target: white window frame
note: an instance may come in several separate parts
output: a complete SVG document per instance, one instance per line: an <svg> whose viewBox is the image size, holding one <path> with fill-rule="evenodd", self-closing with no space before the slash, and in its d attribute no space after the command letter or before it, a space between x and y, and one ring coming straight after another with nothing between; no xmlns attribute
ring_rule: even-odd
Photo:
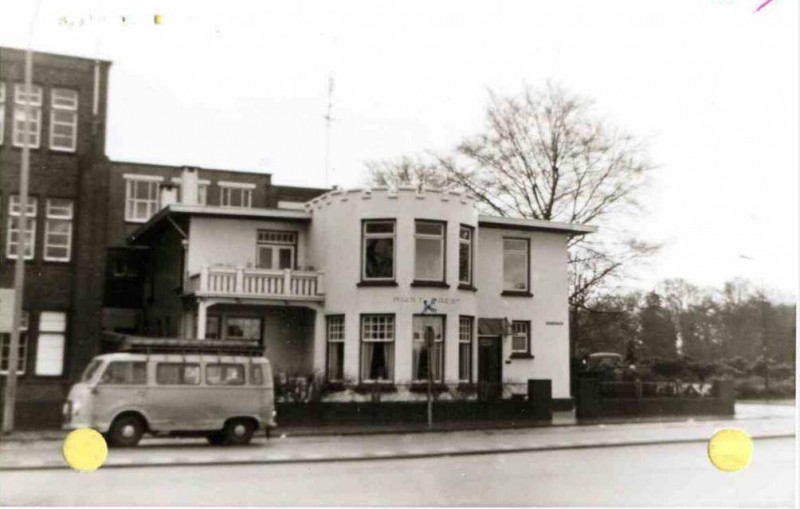
<svg viewBox="0 0 800 509"><path fill-rule="evenodd" d="M163 180L163 177L155 176L126 174L123 175L125 182L125 221L132 223L145 223L159 210L160 190L160 184ZM148 195L152 194L152 189L155 189L154 194L154 198L150 197L146 198L136 198L136 187L139 185L145 185L149 186ZM139 217L135 215L138 203L147 203L148 217Z"/></svg>
<svg viewBox="0 0 800 509"><path fill-rule="evenodd" d="M502 237L503 261L503 291L510 292L530 292L530 239L521 237ZM506 287L506 281L507 259L507 255L524 255L524 259L523 263L526 271L525 284L525 288L510 288ZM516 241L523 242L525 246L524 250L506 248L506 241Z"/></svg>
<svg viewBox="0 0 800 509"><path fill-rule="evenodd" d="M268 270L278 270L293 269L295 262L297 240L298 236L296 231L268 230L258 230L257 237L257 251L256 255L257 267ZM290 266L280 269L280 250L289 250ZM268 267L263 266L262 261L262 250L270 250L272 253L272 266Z"/></svg>
<svg viewBox="0 0 800 509"><path fill-rule="evenodd" d="M250 183L231 182L219 181L218 185L220 189L220 207L237 208L252 208L252 199L253 191L257 185ZM231 205L232 193L235 191L241 192L241 205Z"/></svg>
<svg viewBox="0 0 800 509"><path fill-rule="evenodd" d="M53 261L66 262L70 261L71 257L74 211L74 201L67 199L61 199L55 198L46 200L46 214L43 259L47 261ZM68 228L66 233L50 231L53 223L66 223ZM62 248L66 248L66 256L52 256L47 253L51 247ZM52 244L50 238L53 236L66 236L66 244ZM66 206L57 206L53 203L58 200L64 202Z"/></svg>
<svg viewBox="0 0 800 509"><path fill-rule="evenodd" d="M473 279L473 267L474 243L475 229L462 225L459 228L459 247L457 265L458 263L459 276L459 284L468 285L472 285ZM468 250L467 271L467 278L463 280L461 272L461 250L462 246L467 246ZM469 238L465 239L463 235L465 232L469 234Z"/></svg>
<svg viewBox="0 0 800 509"><path fill-rule="evenodd" d="M344 361L345 339L345 315L328 315L326 318L326 340L327 344L326 353L326 370L325 372L326 380L330 382L339 382L343 381L344 375ZM332 344L341 348L342 366L342 370L341 377L337 378L331 376L331 357L330 353Z"/></svg>
<svg viewBox="0 0 800 509"><path fill-rule="evenodd" d="M211 183L209 180L201 179L198 182L198 194L197 192L198 205L206 206L207 204L208 189ZM179 177L173 177L171 180L177 187L179 195L178 196L178 201L183 204L182 183L182 179Z"/></svg>
<svg viewBox="0 0 800 509"><path fill-rule="evenodd" d="M471 383L473 372L473 357L475 349L475 342L474 338L475 326L475 322L474 317L468 316L459 316L459 350L458 355L459 361L458 370L459 382L467 383ZM461 363L462 360L461 349L463 345L469 346L468 365L467 367L468 375L466 379L461 376L463 367Z"/></svg>
<svg viewBox="0 0 800 509"><path fill-rule="evenodd" d="M395 349L396 323L395 316L391 314L366 314L361 316L360 332L361 352L359 362L359 373L361 381L365 383L381 383L390 384L394 383L395 369L396 360ZM391 348L390 363L389 367L391 372L385 379L375 379L367 378L368 368L365 373L365 347L364 343L372 343L390 343L387 348ZM380 333L381 321L383 326L383 334ZM378 337L382 335L387 337Z"/></svg>
<svg viewBox="0 0 800 509"><path fill-rule="evenodd" d="M18 349L18 355L17 376L26 374L27 360L27 351L29 323L29 312L23 309L20 322L20 331ZM0 333L0 360L5 358L4 351L10 346L11 332L7 333ZM0 375L8 375L8 369L0 369ZM9 348L8 354L11 353ZM6 358L6 363L9 361Z"/></svg>
<svg viewBox="0 0 800 509"><path fill-rule="evenodd" d="M6 90L6 86L5 82L0 82L0 145L3 145L4 141L5 121L5 112Z"/></svg>
<svg viewBox="0 0 800 509"><path fill-rule="evenodd" d="M512 329L511 352L513 354L530 354L531 328L531 323L528 321L512 321ZM525 347L521 349L514 347L514 338L525 337Z"/></svg>
<svg viewBox="0 0 800 509"><path fill-rule="evenodd" d="M438 221L426 220L415 220L414 233L415 240L414 263L414 280L428 282L443 282L446 280L445 261L445 251L446 247L445 243L446 235L446 223ZM424 278L419 275L418 243L420 240L427 241L439 241L439 255L440 261L439 265L440 277ZM421 233L417 230L420 225L426 225L440 227L441 231L437 234Z"/></svg>
<svg viewBox="0 0 800 509"><path fill-rule="evenodd" d="M362 252L361 269L362 281L394 281L396 276L397 264L397 237L396 239L397 227L396 220L392 219L378 219L374 220L365 220L362 224ZM392 272L391 276L385 277L368 277L366 273L367 261L367 239L392 239ZM368 226L372 224L378 224L381 223L392 224L392 232L382 232L372 233L368 232Z"/></svg>
<svg viewBox="0 0 800 509"><path fill-rule="evenodd" d="M37 346L35 366L35 372L36 376L41 376L58 377L63 375L64 367L64 356L66 345L67 319L67 313L60 311L41 311L39 314L39 328L37 340ZM40 363L44 357L40 354L44 351L45 340L54 341L60 356L58 363L57 369L53 369L49 365L41 364ZM46 318L54 318L52 321Z"/></svg>
<svg viewBox="0 0 800 509"><path fill-rule="evenodd" d="M36 85L32 85L31 89L31 93L28 93L24 84L16 83L14 89L14 101L15 105L13 119L13 137L12 144L16 147L24 147L26 142L22 138L25 123L27 107L26 105L30 102L30 107L33 111L32 122L32 130L29 132L28 141L30 141L30 133L35 133L34 142L29 144L29 148L34 149L38 149L41 144L41 127L42 105L43 91L41 86Z"/></svg>
<svg viewBox="0 0 800 509"><path fill-rule="evenodd" d="M7 228L6 251L6 257L10 259L17 259L17 243L12 241L13 234L16 233L19 240L21 227L14 227L14 220L21 220L21 209L19 201L19 195L11 195L9 202L9 210ZM30 233L30 253L28 254L25 248L24 260L30 260L34 259L36 250L36 236L37 214L38 205L36 197L28 196L27 209L26 217L27 227L25 233ZM26 235L22 234L24 244Z"/></svg>
<svg viewBox="0 0 800 509"><path fill-rule="evenodd" d="M75 152L77 146L78 126L78 92L72 89L60 88L53 88L51 91L51 106L49 131L50 145L50 149L54 151L69 152ZM56 126L68 126L71 130L71 135L56 134L55 131ZM70 143L66 144L55 143L57 138L67 138L68 135ZM55 119L59 114L68 116L70 120L67 121ZM66 94L71 97L63 96L59 97L59 94Z"/></svg>

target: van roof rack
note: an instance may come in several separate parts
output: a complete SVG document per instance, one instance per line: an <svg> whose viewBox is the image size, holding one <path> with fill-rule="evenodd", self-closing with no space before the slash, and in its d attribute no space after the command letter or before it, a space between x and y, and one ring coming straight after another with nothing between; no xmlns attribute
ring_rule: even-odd
<svg viewBox="0 0 800 509"><path fill-rule="evenodd" d="M105 331L103 340L112 346L115 351L122 352L156 354L160 353L195 354L236 355L254 357L263 355L264 350L258 341L236 340L226 340L159 338L137 336Z"/></svg>

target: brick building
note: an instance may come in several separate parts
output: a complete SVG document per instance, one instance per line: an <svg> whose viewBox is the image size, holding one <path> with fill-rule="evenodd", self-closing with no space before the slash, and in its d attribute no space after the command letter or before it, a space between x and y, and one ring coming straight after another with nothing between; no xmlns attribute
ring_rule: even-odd
<svg viewBox="0 0 800 509"><path fill-rule="evenodd" d="M56 426L60 421L60 407L70 385L99 350L102 329L159 333L142 313L146 270L152 259L144 248L126 245L127 236L158 211L163 190L180 198L181 167L110 161L105 154L106 125L110 62L55 54L35 53L33 59L33 89L28 95L24 86L24 50L2 47L0 57L0 288L12 289L16 244L20 227L18 215L19 172L25 125L25 102L29 100L33 108L31 121L30 200L27 233L26 274L23 302L25 330L21 336L17 417L18 427ZM231 207L270 207L306 201L322 193L322 189L273 186L270 175L235 171L198 169L200 197L205 203ZM8 359L9 330L0 330L0 384L4 383Z"/></svg>

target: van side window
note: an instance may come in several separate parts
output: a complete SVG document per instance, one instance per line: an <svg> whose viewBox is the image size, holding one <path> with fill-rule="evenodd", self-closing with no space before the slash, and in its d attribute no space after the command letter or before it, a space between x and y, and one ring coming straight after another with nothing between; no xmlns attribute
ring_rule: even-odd
<svg viewBox="0 0 800 509"><path fill-rule="evenodd" d="M169 363L158 363L156 370L156 380L158 384L165 385L198 385L200 382L200 368L199 364Z"/></svg>
<svg viewBox="0 0 800 509"><path fill-rule="evenodd" d="M253 385L263 385L264 382L263 377L263 372L261 366L254 363L251 367L251 378L250 383Z"/></svg>
<svg viewBox="0 0 800 509"><path fill-rule="evenodd" d="M132 384L141 385L145 385L147 380L146 371L146 362L114 361L109 363L105 371L100 379L100 384L115 385L127 385Z"/></svg>
<svg viewBox="0 0 800 509"><path fill-rule="evenodd" d="M206 367L206 383L209 385L245 385L245 370L244 365L238 364L208 364Z"/></svg>

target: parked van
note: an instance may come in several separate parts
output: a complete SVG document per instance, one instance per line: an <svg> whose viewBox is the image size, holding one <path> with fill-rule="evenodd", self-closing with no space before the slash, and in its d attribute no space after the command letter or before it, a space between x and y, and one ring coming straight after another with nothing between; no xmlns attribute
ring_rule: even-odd
<svg viewBox="0 0 800 509"><path fill-rule="evenodd" d="M198 341L156 340L143 338L128 342L131 351L103 354L94 358L86 368L80 381L72 386L64 406L65 429L92 428L104 434L111 446L135 446L146 432L156 436L205 436L212 445L241 445L249 443L255 432L275 427L273 380L269 361L261 353L246 355L231 349L228 345L212 345Z"/></svg>

